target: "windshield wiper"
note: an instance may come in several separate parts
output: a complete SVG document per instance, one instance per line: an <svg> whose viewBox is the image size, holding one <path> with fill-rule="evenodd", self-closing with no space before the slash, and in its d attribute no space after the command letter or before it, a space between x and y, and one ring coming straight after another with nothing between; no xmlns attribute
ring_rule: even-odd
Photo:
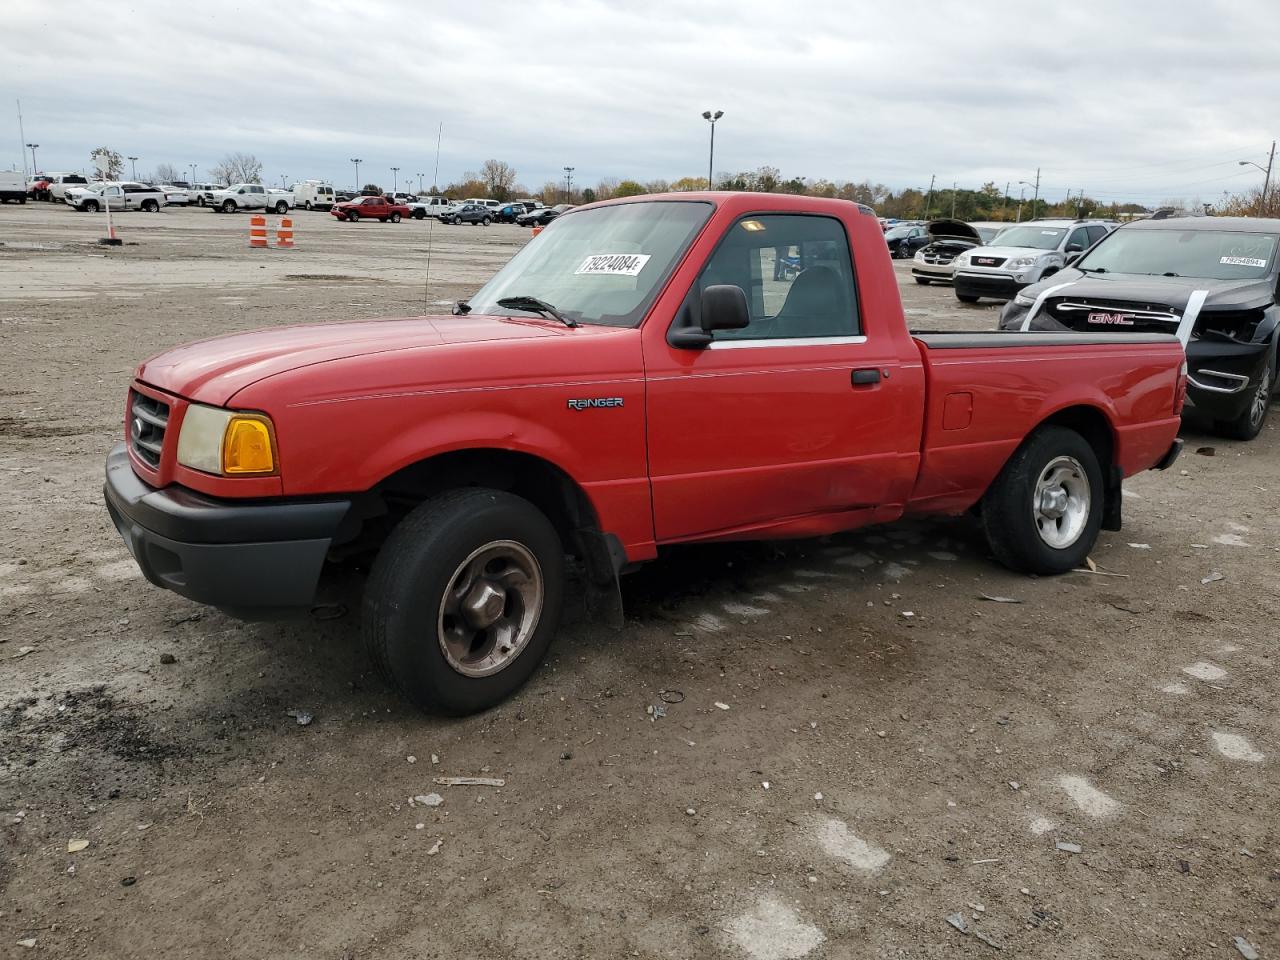
<svg viewBox="0 0 1280 960"><path fill-rule="evenodd" d="M1102 273L1108 272L1107 268L1103 267L1077 267L1077 269L1087 273L1091 272Z"/></svg>
<svg viewBox="0 0 1280 960"><path fill-rule="evenodd" d="M452 308L452 315L464 315L470 312L472 308L466 300L457 300Z"/></svg>
<svg viewBox="0 0 1280 960"><path fill-rule="evenodd" d="M555 319L561 322L569 328L575 328L579 326L578 322L560 312L552 305L538 298L529 296L514 296L502 298L497 301L499 306L529 312L536 312Z"/></svg>
<svg viewBox="0 0 1280 960"><path fill-rule="evenodd" d="M1180 277L1181 275L1175 272L1166 272L1161 275L1167 277Z"/></svg>

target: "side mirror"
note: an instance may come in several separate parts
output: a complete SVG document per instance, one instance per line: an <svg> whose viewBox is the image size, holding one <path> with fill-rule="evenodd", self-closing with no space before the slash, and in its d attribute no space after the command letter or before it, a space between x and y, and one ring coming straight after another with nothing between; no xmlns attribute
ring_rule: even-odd
<svg viewBox="0 0 1280 960"><path fill-rule="evenodd" d="M692 298L687 298L677 320L668 333L668 343L675 348L701 350L713 343L712 331L720 329L742 329L750 324L750 316L745 292L737 285L710 285L701 292L699 303L701 322L695 326L692 319Z"/></svg>
<svg viewBox="0 0 1280 960"><path fill-rule="evenodd" d="M1065 265L1069 267L1075 264L1080 258L1082 254L1078 253L1072 253L1065 258Z"/></svg>
<svg viewBox="0 0 1280 960"><path fill-rule="evenodd" d="M1083 245L1078 243L1069 243L1064 249L1064 253L1080 253L1085 249Z"/></svg>

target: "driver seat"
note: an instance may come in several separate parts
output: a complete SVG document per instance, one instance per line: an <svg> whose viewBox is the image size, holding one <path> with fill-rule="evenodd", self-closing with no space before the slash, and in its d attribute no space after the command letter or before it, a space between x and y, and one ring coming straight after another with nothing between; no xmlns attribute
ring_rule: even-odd
<svg viewBox="0 0 1280 960"><path fill-rule="evenodd" d="M853 334L853 326L847 288L836 271L824 265L815 265L801 272L794 281L781 309L775 318L776 330L785 337L827 337Z"/></svg>

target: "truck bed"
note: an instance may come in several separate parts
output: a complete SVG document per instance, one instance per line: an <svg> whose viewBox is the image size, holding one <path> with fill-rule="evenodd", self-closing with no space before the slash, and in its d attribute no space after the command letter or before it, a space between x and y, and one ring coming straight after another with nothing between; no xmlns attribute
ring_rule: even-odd
<svg viewBox="0 0 1280 960"><path fill-rule="evenodd" d="M957 512L973 506L1020 443L1036 426L1051 420L1096 433L1113 446L1114 463L1123 477L1157 463L1176 437L1181 422L1176 403L1182 346L1173 335L1143 334L1006 333L997 331L966 333L912 333L923 362L926 380L926 401L919 474L906 512Z"/></svg>

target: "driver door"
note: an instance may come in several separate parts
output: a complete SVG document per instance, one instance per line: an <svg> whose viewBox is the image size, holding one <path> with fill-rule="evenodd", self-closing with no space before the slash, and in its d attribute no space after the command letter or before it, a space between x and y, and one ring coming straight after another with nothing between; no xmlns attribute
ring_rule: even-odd
<svg viewBox="0 0 1280 960"><path fill-rule="evenodd" d="M703 287L733 283L746 293L751 321L745 329L716 331L713 342L704 349L679 348L665 341L646 347L648 445L655 534L659 542L743 533L784 524L807 532L851 526L868 519L901 485L904 436L917 443L918 425L908 430L910 378L896 375L900 362L893 344L864 334L848 240L841 220L826 216L772 214L745 217L731 225L686 298L686 309L695 309Z"/></svg>

